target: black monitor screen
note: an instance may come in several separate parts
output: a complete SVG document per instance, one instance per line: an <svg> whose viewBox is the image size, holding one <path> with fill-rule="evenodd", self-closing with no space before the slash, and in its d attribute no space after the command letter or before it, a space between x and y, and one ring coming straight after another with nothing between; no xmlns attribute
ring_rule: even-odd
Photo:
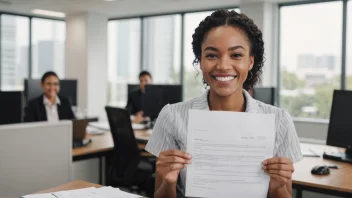
<svg viewBox="0 0 352 198"><path fill-rule="evenodd" d="M7 124L18 123L22 122L23 118L23 93L21 92L15 91L17 92L0 92L0 124Z"/></svg>
<svg viewBox="0 0 352 198"><path fill-rule="evenodd" d="M333 99L330 117L329 127L328 131L327 144L328 145L347 148L350 144L352 147L352 124L351 120L352 104L351 105L352 97L352 91L335 90L333 95Z"/></svg>
<svg viewBox="0 0 352 198"><path fill-rule="evenodd" d="M69 99L69 100L73 106L77 106L77 80L60 80L60 90L59 95L61 95ZM35 79L26 79L24 84L25 90L24 89L25 98L26 102L27 102L39 96L43 93L41 86L41 80Z"/></svg>
<svg viewBox="0 0 352 198"><path fill-rule="evenodd" d="M254 88L253 93L253 98L267 104L274 105L275 105L275 88L271 87L257 87L259 88Z"/></svg>
<svg viewBox="0 0 352 198"><path fill-rule="evenodd" d="M144 103L143 112L144 116L148 116L152 118L150 119L156 119L159 114L161 110L165 105L177 103L182 101L182 86L180 85L146 85L145 88Z"/></svg>
<svg viewBox="0 0 352 198"><path fill-rule="evenodd" d="M41 80L29 79L31 80L25 79L24 86L24 93L25 101L27 102L43 94L43 91L40 84L41 84Z"/></svg>
<svg viewBox="0 0 352 198"><path fill-rule="evenodd" d="M127 88L128 92L128 96L134 91L140 89L140 85L138 84L128 84L128 90Z"/></svg>
<svg viewBox="0 0 352 198"><path fill-rule="evenodd" d="M59 95L61 95L67 98L70 102L72 106L77 106L77 80L60 80L60 90Z"/></svg>

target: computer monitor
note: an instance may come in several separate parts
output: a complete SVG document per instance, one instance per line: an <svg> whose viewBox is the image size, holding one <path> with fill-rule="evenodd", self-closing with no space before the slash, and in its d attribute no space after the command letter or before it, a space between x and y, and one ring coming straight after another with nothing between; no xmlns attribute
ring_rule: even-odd
<svg viewBox="0 0 352 198"><path fill-rule="evenodd" d="M144 102L143 111L144 116L147 116L154 120L157 118L161 110L165 105L177 103L182 101L182 86L180 85L146 85L145 88Z"/></svg>
<svg viewBox="0 0 352 198"><path fill-rule="evenodd" d="M126 96L128 96L134 91L140 89L140 85L138 84L128 84L127 91L128 89L128 95Z"/></svg>
<svg viewBox="0 0 352 198"><path fill-rule="evenodd" d="M258 87L253 89L253 98L267 104L274 105L275 105L275 88L273 87Z"/></svg>
<svg viewBox="0 0 352 198"><path fill-rule="evenodd" d="M325 158L338 159L336 160L347 161L352 162L351 154L352 148L352 126L351 117L352 107L351 103L352 99L352 91L338 90L334 90L333 96L333 100L331 108L330 119L328 130L327 141L327 145L341 147L346 148L346 153L336 153L324 155Z"/></svg>
<svg viewBox="0 0 352 198"><path fill-rule="evenodd" d="M61 95L67 98L68 98L71 103L72 106L77 106L77 80L60 80L60 90L59 95ZM37 79L25 79L24 84L24 91L25 99L26 103L31 100L39 96L43 93L41 86L41 80Z"/></svg>
<svg viewBox="0 0 352 198"><path fill-rule="evenodd" d="M2 124L6 124L21 123L23 120L23 92L15 91L11 91L13 92L0 92L0 125Z"/></svg>
<svg viewBox="0 0 352 198"><path fill-rule="evenodd" d="M31 100L39 96L43 93L43 91L40 84L41 84L41 80L31 79L25 79L24 84L24 93L25 103L26 103Z"/></svg>
<svg viewBox="0 0 352 198"><path fill-rule="evenodd" d="M67 98L70 102L72 106L77 106L77 86L78 88L77 82L78 84L77 80L60 80L60 90L59 95L61 95Z"/></svg>

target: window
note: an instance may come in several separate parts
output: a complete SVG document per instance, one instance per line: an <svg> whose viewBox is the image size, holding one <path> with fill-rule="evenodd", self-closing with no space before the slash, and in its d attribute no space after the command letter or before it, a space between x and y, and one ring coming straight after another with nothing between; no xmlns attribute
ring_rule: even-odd
<svg viewBox="0 0 352 198"><path fill-rule="evenodd" d="M347 48L346 59L347 57L346 64L346 88L351 90L352 88L352 1L348 1L347 12L347 41L346 46L347 44Z"/></svg>
<svg viewBox="0 0 352 198"><path fill-rule="evenodd" d="M1 91L19 90L23 90L23 80L28 77L28 70L29 66L28 62L29 48L29 20L27 17L23 17L11 15L7 15L3 14L5 15L1 15L1 78Z"/></svg>
<svg viewBox="0 0 352 198"><path fill-rule="evenodd" d="M193 66L193 61L194 57L191 44L192 40L192 35L195 29L204 18L213 12L200 12L184 14L183 21L181 14L168 15L139 18L124 19L111 21L108 24L108 49L109 75L108 104L116 106L125 107L127 100L127 84L135 84L139 83L138 75L141 69L149 71L153 77L153 83L158 84L182 84L184 92L184 100L199 96L205 91L200 70L198 65ZM184 37L181 41L182 26ZM185 46L181 49L182 41ZM180 54L183 53L183 62ZM239 13L239 9L229 9L238 11ZM183 74L183 82L180 81ZM181 74L181 68L183 68L183 73Z"/></svg>
<svg viewBox="0 0 352 198"><path fill-rule="evenodd" d="M36 79L41 77L45 72L51 70L56 72L60 78L64 78L65 56L65 22L61 21L51 20L45 19L33 18L32 21L32 78Z"/></svg>
<svg viewBox="0 0 352 198"><path fill-rule="evenodd" d="M113 21L108 22L108 64L109 78L108 101L109 105L116 105L122 107L126 106L127 98L127 84L135 84L139 83L138 75L141 67L140 65L141 29L141 21L138 17L134 19L130 19Z"/></svg>
<svg viewBox="0 0 352 198"><path fill-rule="evenodd" d="M192 36L195 30L195 29L204 18L212 13L214 11L209 11L205 12L201 12L185 14L184 17L184 41L183 39L184 45L183 51L184 59L183 63L184 69L184 80L183 84L184 94L184 101L195 97L199 97L203 93L205 92L205 88L203 84L203 79L201 71L199 65L193 65L194 56L192 48ZM241 11L238 9L234 9L237 13Z"/></svg>
<svg viewBox="0 0 352 198"><path fill-rule="evenodd" d="M204 18L212 13L212 11L207 12L201 12L185 14L184 17L184 47L183 51L184 55L184 60L183 64L184 68L184 80L183 84L184 96L184 101L195 97L199 97L205 90L202 79L203 79L199 64L193 65L194 56L192 48L192 36L194 33L195 29Z"/></svg>
<svg viewBox="0 0 352 198"><path fill-rule="evenodd" d="M281 7L280 12L280 78L280 106L288 110L293 117L309 117L329 119L333 90L340 88L342 24L342 2L327 2L321 3Z"/></svg>
<svg viewBox="0 0 352 198"><path fill-rule="evenodd" d="M153 83L162 84L180 84L180 70L181 66L180 62L181 58L180 52L181 54L180 46L181 48L181 15L167 15L163 16L153 17L144 18L143 25L143 70L147 70L152 73L153 79Z"/></svg>

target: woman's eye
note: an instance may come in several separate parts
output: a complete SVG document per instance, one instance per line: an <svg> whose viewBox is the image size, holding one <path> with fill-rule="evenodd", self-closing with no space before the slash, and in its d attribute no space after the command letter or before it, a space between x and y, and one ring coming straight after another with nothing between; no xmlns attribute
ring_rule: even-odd
<svg viewBox="0 0 352 198"><path fill-rule="evenodd" d="M218 57L217 56L213 54L208 54L207 53L206 58L210 59L214 59Z"/></svg>
<svg viewBox="0 0 352 198"><path fill-rule="evenodd" d="M233 54L232 57L234 58L238 58L242 57L242 54Z"/></svg>

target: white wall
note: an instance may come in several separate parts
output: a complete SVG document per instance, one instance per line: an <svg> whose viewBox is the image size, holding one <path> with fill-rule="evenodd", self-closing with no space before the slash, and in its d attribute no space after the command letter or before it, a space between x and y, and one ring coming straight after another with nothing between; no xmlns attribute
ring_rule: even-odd
<svg viewBox="0 0 352 198"><path fill-rule="evenodd" d="M66 57L65 74L67 78L73 78L78 79L78 108L83 112L87 109L87 114L93 116L98 116L102 120L106 120L106 117L104 108L107 103L107 32L107 17L91 13L82 13L84 14L72 15L67 16L66 21Z"/></svg>
<svg viewBox="0 0 352 198"><path fill-rule="evenodd" d="M107 103L108 76L107 51L107 24L108 20L107 17L90 13L89 12L87 20L88 25L86 30L88 34L87 40L88 58L88 80L87 84L88 88L88 102L87 107L90 114L95 115L99 115L101 120L106 120L106 115L104 107Z"/></svg>
<svg viewBox="0 0 352 198"><path fill-rule="evenodd" d="M278 8L277 4L269 2L255 2L241 1L240 7L241 13L245 14L254 21L261 31L262 30L265 49L265 59L262 76L260 84L264 86L277 86L277 65L278 55L277 51L278 35Z"/></svg>
<svg viewBox="0 0 352 198"><path fill-rule="evenodd" d="M66 78L78 79L78 89L77 104L78 108L87 108L88 87L87 83L88 79L87 72L88 74L88 63L87 34L87 15L78 15L76 16L66 16L66 28L65 65L65 74Z"/></svg>

